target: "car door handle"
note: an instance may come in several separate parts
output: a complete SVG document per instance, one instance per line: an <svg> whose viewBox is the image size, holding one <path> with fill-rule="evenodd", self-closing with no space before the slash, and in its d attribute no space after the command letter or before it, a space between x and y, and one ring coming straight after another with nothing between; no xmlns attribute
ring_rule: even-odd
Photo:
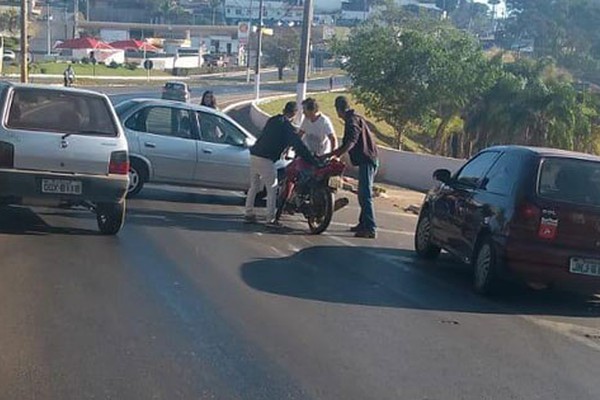
<svg viewBox="0 0 600 400"><path fill-rule="evenodd" d="M146 142L144 143L145 147L152 148L156 148L156 144L151 142Z"/></svg>
<svg viewBox="0 0 600 400"><path fill-rule="evenodd" d="M214 152L210 149L203 149L203 153L207 154L211 154Z"/></svg>

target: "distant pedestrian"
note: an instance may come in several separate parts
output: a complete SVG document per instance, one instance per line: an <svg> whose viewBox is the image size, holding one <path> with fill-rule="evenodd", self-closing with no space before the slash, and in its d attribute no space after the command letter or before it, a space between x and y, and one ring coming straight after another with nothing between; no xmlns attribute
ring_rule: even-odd
<svg viewBox="0 0 600 400"><path fill-rule="evenodd" d="M203 93L200 105L217 110L218 108L217 101L213 91L208 90Z"/></svg>
<svg viewBox="0 0 600 400"><path fill-rule="evenodd" d="M351 109L347 97L340 96L335 99L335 106L338 116L345 121L344 135L341 146L328 155L340 157L348 152L352 164L359 167L358 192L358 199L361 210L358 225L350 229L356 237L376 239L376 226L373 199L373 180L379 166L378 153L375 139L369 128L366 120Z"/></svg>
<svg viewBox="0 0 600 400"><path fill-rule="evenodd" d="M329 90L332 91L333 91L334 85L334 76L332 76L334 75L330 76L329 81Z"/></svg>
<svg viewBox="0 0 600 400"><path fill-rule="evenodd" d="M254 210L256 195L262 187L266 187L267 195L267 226L273 228L281 226L276 219L276 200L278 180L275 162L280 159L282 154L287 148L292 147L298 155L307 162L314 165L318 165L319 161L313 156L303 143L291 122L296 116L298 112L297 102L291 101L286 104L283 113L272 117L268 120L263 130L262 134L250 150L251 157L250 164L250 181L251 185L247 193L245 219L245 223L255 223L257 219Z"/></svg>
<svg viewBox="0 0 600 400"><path fill-rule="evenodd" d="M70 63L63 73L64 85L65 87L69 87L72 86L75 80L75 72L71 64Z"/></svg>

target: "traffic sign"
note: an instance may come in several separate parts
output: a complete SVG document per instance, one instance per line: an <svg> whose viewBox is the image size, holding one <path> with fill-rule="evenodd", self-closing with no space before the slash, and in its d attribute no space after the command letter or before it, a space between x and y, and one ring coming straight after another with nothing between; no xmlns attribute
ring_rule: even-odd
<svg viewBox="0 0 600 400"><path fill-rule="evenodd" d="M152 60L145 60L143 64L144 69L148 70L152 70L154 66L154 64Z"/></svg>

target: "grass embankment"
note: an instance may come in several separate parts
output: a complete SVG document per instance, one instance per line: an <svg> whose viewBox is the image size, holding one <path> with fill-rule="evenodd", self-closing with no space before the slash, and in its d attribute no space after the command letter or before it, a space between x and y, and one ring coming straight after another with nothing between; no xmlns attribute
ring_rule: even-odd
<svg viewBox="0 0 600 400"><path fill-rule="evenodd" d="M334 101L337 96L342 95L352 96L348 93L343 93L338 92L334 93L323 93L312 95L318 101L320 109L324 114L330 117L334 125L336 133L339 137L343 137L343 121L337 117L334 106ZM370 127L376 138L379 145L390 147L394 147L395 141L395 132L393 128L385 122L370 118L368 118ZM260 106L262 110L271 115L279 114L287 101L293 100L293 98L289 98L281 99L261 104ZM430 153L429 149L409 137L405 136L403 139L403 150L422 153ZM351 101L356 111L362 115L366 115L366 109L351 98Z"/></svg>
<svg viewBox="0 0 600 400"><path fill-rule="evenodd" d="M142 77L147 76L146 70L139 68L133 70L120 66L117 68L111 68L102 64L98 64L95 68L95 76L102 76L135 77ZM48 62L42 62L40 63L35 63L30 66L30 74L62 75L68 64L64 63ZM90 64L72 64L75 71L76 76L94 76L94 66ZM18 65L9 65L5 64L3 70L4 74L18 74L20 70ZM168 76L169 74L163 71L153 70L151 73L152 76Z"/></svg>

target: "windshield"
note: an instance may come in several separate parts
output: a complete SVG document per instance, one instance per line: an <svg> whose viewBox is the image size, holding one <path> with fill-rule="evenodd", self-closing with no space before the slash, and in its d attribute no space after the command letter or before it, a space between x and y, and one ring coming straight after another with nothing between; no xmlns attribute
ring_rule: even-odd
<svg viewBox="0 0 600 400"><path fill-rule="evenodd" d="M548 158L542 161L539 178L538 191L539 196L547 199L584 205L600 206L600 162L587 161L574 159L562 158Z"/></svg>
<svg viewBox="0 0 600 400"><path fill-rule="evenodd" d="M166 90L167 89L172 90L184 91L186 89L185 85L176 83L169 83L165 85Z"/></svg>
<svg viewBox="0 0 600 400"><path fill-rule="evenodd" d="M16 88L13 95L6 126L13 129L76 134L87 134L105 136L118 136L118 129L110 111L110 104L104 98L83 93L66 92L33 88Z"/></svg>

